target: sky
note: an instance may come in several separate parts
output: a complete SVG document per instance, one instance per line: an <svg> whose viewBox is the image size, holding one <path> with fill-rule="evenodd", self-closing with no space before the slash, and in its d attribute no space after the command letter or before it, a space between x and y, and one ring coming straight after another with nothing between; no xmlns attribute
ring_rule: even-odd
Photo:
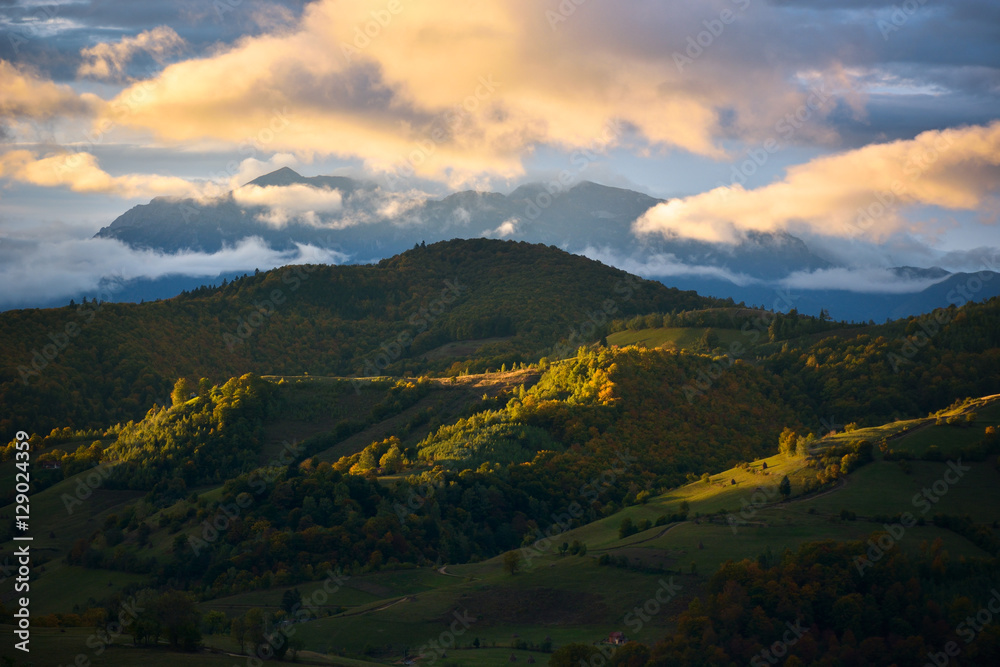
<svg viewBox="0 0 1000 667"><path fill-rule="evenodd" d="M509 192L522 183L555 179L562 171L608 185L633 188L667 200L635 222L632 233L736 244L750 231L786 231L862 272L901 264L977 271L1000 244L1000 4L994 0L881 2L874 0L631 0L625 3L606 0L332 0L268 2L257 0L0 0L0 281L5 290L52 296L94 284L107 272L130 278L181 272L195 276L306 260L340 262L343 258L312 247L282 254L252 243L214 255L157 256L91 237L123 212L156 196L212 197L284 165L307 175L345 175L372 180L385 190L440 195L460 188ZM324 193L274 193L284 202L316 199L318 208L339 205Z"/></svg>

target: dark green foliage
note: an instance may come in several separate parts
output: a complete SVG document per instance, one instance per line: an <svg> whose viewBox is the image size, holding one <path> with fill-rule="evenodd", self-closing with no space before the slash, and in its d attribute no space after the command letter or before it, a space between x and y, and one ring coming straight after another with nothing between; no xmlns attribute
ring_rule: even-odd
<svg viewBox="0 0 1000 667"><path fill-rule="evenodd" d="M762 651L778 643L786 664L925 664L928 653L937 653L955 637L956 628L968 627L967 618L978 610L992 593L978 581L994 582L999 573L995 563L947 563L947 556L933 549L912 560L899 549L858 568L870 546L864 542L804 544L795 554L787 553L777 565L768 565L771 559L725 563L709 582L709 593L704 599L695 599L677 619L677 633L653 647L649 665L769 664ZM961 641L963 664L995 664L1000 657L1000 633L992 630L980 633L970 645ZM936 581L945 575L958 590L971 591L971 599L963 594L951 595L946 604L936 598Z"/></svg>
<svg viewBox="0 0 1000 667"><path fill-rule="evenodd" d="M210 377L216 381L250 372L263 374L356 376L495 369L504 364L535 361L560 346L571 353L578 345L598 340L603 332L584 325L623 314L702 308L725 303L631 276L620 270L546 246L480 239L443 242L412 250L374 265L286 267L245 277L218 288L206 288L169 300L140 304L92 304L54 309L7 311L0 316L0 400L6 410L0 417L0 434L9 439L24 423L43 433L56 426L93 427L139 418L155 403L166 404L177 377ZM446 342L510 336L488 347L467 364L443 357L428 362L422 355ZM48 332L60 332L72 322L80 331L52 361L31 362Z"/></svg>

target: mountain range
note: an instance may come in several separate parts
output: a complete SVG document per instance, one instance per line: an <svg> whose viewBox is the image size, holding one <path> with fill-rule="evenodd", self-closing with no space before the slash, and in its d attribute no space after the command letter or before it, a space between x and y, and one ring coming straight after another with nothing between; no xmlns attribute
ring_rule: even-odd
<svg viewBox="0 0 1000 667"><path fill-rule="evenodd" d="M824 282L824 272L852 269L813 250L801 239L785 232L749 232L738 245L633 233L633 222L663 200L638 192L585 181L566 188L536 183L522 185L508 194L467 190L436 199L423 194L389 192L371 182L336 176L305 177L287 167L262 176L227 194L203 200L160 197L127 211L97 233L96 238L118 239L130 247L172 253L191 251L213 253L255 237L271 248L288 251L305 245L336 252L343 263L367 263L398 254L415 245L454 238L499 238L545 244L588 256L682 289L786 311L792 309L815 314L825 310L836 319L861 321L893 319L1000 294L1000 280L992 282L993 273L953 274L938 267L889 267L883 275L907 285L865 285L864 293L839 287L832 277ZM173 276L154 281L133 281L111 286L119 301L168 297L206 282L204 278ZM820 276L805 289L790 287L789 276ZM236 274L221 274L206 281L218 283ZM970 283L978 289L964 289Z"/></svg>

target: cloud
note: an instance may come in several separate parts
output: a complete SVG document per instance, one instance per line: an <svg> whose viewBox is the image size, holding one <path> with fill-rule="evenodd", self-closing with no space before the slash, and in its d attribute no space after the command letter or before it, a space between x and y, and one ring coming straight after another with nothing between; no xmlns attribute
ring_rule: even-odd
<svg viewBox="0 0 1000 667"><path fill-rule="evenodd" d="M265 160L250 157L241 161L235 174L230 177L229 183L230 189L236 189L259 177L273 172L283 167L295 168L300 161L293 155L286 153L278 153Z"/></svg>
<svg viewBox="0 0 1000 667"><path fill-rule="evenodd" d="M685 276L717 279L727 281L742 286L761 283L761 280L742 273L734 272L722 266L693 264L684 262L671 253L663 253L644 255L623 256L609 248L597 248L589 246L579 254L637 275L661 278L676 276Z"/></svg>
<svg viewBox="0 0 1000 667"><path fill-rule="evenodd" d="M173 275L212 277L224 273L259 268L263 270L290 264L317 263L342 263L347 257L335 251L302 245L291 251L277 251L267 246L260 238L242 239L236 246L212 253L186 251L174 254L134 249L117 240L100 238L57 241L5 241L0 247L0 283L5 285L4 296L0 298L0 304L8 307L73 296L83 291L97 291L110 276L119 282L143 278L155 279ZM36 270L44 265L45 271Z"/></svg>
<svg viewBox="0 0 1000 667"><path fill-rule="evenodd" d="M781 286L787 289L816 290L838 289L852 292L872 294L904 294L920 292L946 279L947 275L931 279L919 279L901 275L891 270L878 268L860 269L838 267L807 272L794 272L778 282Z"/></svg>
<svg viewBox="0 0 1000 667"><path fill-rule="evenodd" d="M242 206L269 208L268 212L259 216L259 220L276 227L282 227L293 221L300 221L313 226L323 226L322 217L341 212L343 205L343 196L337 189L319 188L303 184L292 184L285 186L267 186L247 185L232 191L233 199Z"/></svg>
<svg viewBox="0 0 1000 667"><path fill-rule="evenodd" d="M506 238L515 234L521 221L516 216L503 222L495 229L484 233L483 236L487 238Z"/></svg>
<svg viewBox="0 0 1000 667"><path fill-rule="evenodd" d="M113 43L102 42L82 50L81 55L84 61L78 68L78 76L99 79L121 80L126 78L125 70L131 59L138 53L148 53L157 63L163 63L170 56L180 51L186 42L169 26L160 26L150 30L142 32L133 37L126 36Z"/></svg>
<svg viewBox="0 0 1000 667"><path fill-rule="evenodd" d="M4 178L43 187L65 187L77 193L112 195L125 198L162 196L196 196L205 188L178 177L149 174L110 175L101 168L96 157L87 152L69 153L58 153L41 157L29 150L13 150L0 155L0 178Z"/></svg>
<svg viewBox="0 0 1000 667"><path fill-rule="evenodd" d="M657 205L634 223L633 229L638 235L657 234L717 242L737 243L746 231L783 231L841 237L862 237L881 241L904 229L919 232L921 228L903 215L915 206L931 206L955 210L977 210L987 204L1000 183L1000 120L987 125L925 132L910 140L871 145L843 153L818 158L789 169L784 179L750 191L738 184Z"/></svg>
<svg viewBox="0 0 1000 667"><path fill-rule="evenodd" d="M358 0L320 0L308 6L294 27L246 38L206 56L172 64L153 79L124 90L116 101L128 100L132 112L121 122L153 132L160 140L179 143L209 139L234 143L267 133L269 149L305 156L316 154L362 158L369 170L406 172L463 184L484 174L515 178L523 173L522 159L540 146L604 148L634 142L654 152L678 149L715 158L726 154L718 139L725 135L766 135L785 114L800 107L809 94L790 67L777 72L772 61L746 59L719 65L733 54L728 42L744 43L734 27L689 69L678 66L674 54L732 2L665 4L653 12L620 12L620 8L592 3L577 7L565 21L553 22L535 0L484 0L460 11L444 0L399 3L397 13ZM841 71L832 57L810 65L810 84ZM270 131L278 113L291 121L279 131Z"/></svg>
<svg viewBox="0 0 1000 667"><path fill-rule="evenodd" d="M69 86L55 83L41 79L33 73L4 60L0 60L0 117L11 119L46 120L56 117L91 115L103 102L93 94L78 94Z"/></svg>

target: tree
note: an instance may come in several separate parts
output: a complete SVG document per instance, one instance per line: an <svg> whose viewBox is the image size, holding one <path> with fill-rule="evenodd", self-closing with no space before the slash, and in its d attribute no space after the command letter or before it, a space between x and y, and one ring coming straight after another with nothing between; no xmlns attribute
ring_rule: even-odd
<svg viewBox="0 0 1000 667"><path fill-rule="evenodd" d="M245 651L245 645L248 632L245 620L243 616L237 616L231 621L230 637L239 644L240 650L241 653Z"/></svg>
<svg viewBox="0 0 1000 667"><path fill-rule="evenodd" d="M784 475L779 484L779 491L782 496L787 500L791 493L791 486L790 481L787 475Z"/></svg>
<svg viewBox="0 0 1000 667"><path fill-rule="evenodd" d="M779 437L779 451L787 455L794 455L796 449L797 435L795 431L788 427L785 427Z"/></svg>
<svg viewBox="0 0 1000 667"><path fill-rule="evenodd" d="M636 533L637 529L631 518L627 517L622 520L619 529L619 538L623 539Z"/></svg>
<svg viewBox="0 0 1000 667"><path fill-rule="evenodd" d="M211 610L204 615L203 620L203 627L208 634L221 634L227 630L227 617L223 612L216 610Z"/></svg>
<svg viewBox="0 0 1000 667"><path fill-rule="evenodd" d="M516 574L522 568L522 557L519 551L510 551L505 553L503 559L503 565L504 571L511 575Z"/></svg>
<svg viewBox="0 0 1000 667"><path fill-rule="evenodd" d="M169 642L172 648L191 651L196 649L201 640L201 636L198 627L201 617L194 597L187 593L181 591L171 590L163 594L157 602L157 614Z"/></svg>
<svg viewBox="0 0 1000 667"><path fill-rule="evenodd" d="M144 645L151 641L155 645L158 641L162 627L159 611L159 601L157 592L151 589L142 589L136 595L136 601L135 608L137 612L130 625L128 626L133 637L133 644L138 645L141 641ZM115 617L113 610L109 610L108 617Z"/></svg>
<svg viewBox="0 0 1000 667"><path fill-rule="evenodd" d="M719 338L712 328L707 328L704 332L700 340L700 345L704 351L710 351L719 346Z"/></svg>
<svg viewBox="0 0 1000 667"><path fill-rule="evenodd" d="M192 391L190 382L185 378L182 377L177 380L171 393L172 405L176 407L186 402L189 398Z"/></svg>
<svg viewBox="0 0 1000 667"><path fill-rule="evenodd" d="M397 445L393 444L385 454L380 458L379 465L385 472L394 473L398 472L402 468L403 460L402 453Z"/></svg>
<svg viewBox="0 0 1000 667"><path fill-rule="evenodd" d="M264 645L266 641L265 616L263 611L259 608L254 607L249 610L246 615L244 620L246 627L246 636L251 648L251 652L256 653L260 647Z"/></svg>
<svg viewBox="0 0 1000 667"><path fill-rule="evenodd" d="M642 666L646 665L650 657L650 651L648 647L643 644L634 641L630 641L624 645L617 648L610 660L609 664L613 667L629 667Z"/></svg>
<svg viewBox="0 0 1000 667"><path fill-rule="evenodd" d="M369 447L364 449L361 453L357 463L351 470L352 474L356 472L361 474L373 470L376 466L377 462L372 449Z"/></svg>

